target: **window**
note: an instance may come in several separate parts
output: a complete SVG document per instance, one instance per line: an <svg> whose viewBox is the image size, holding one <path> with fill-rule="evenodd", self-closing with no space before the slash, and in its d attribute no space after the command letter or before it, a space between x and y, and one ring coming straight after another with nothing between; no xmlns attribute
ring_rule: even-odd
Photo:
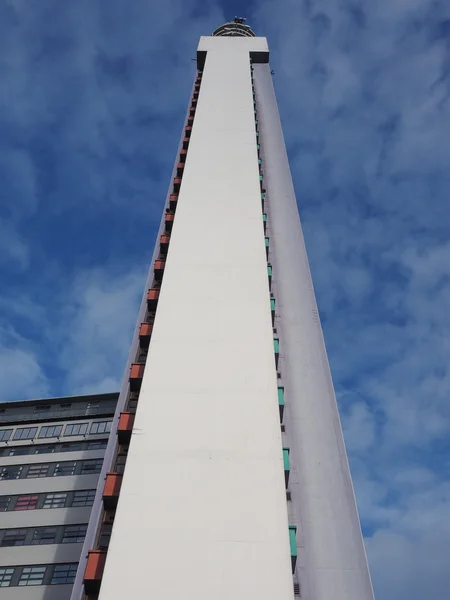
<svg viewBox="0 0 450 600"><path fill-rule="evenodd" d="M33 538L30 544L35 545L54 544L56 539L57 531L57 527L41 527L34 530Z"/></svg>
<svg viewBox="0 0 450 600"><path fill-rule="evenodd" d="M38 495L23 495L18 497L16 503L14 507L14 511L31 510L36 509L37 504L38 500Z"/></svg>
<svg viewBox="0 0 450 600"><path fill-rule="evenodd" d="M59 408L63 410L66 410L72 406L72 403L63 403L59 405Z"/></svg>
<svg viewBox="0 0 450 600"><path fill-rule="evenodd" d="M10 504L11 497L7 496L0 496L0 512L3 512L8 510L9 502Z"/></svg>
<svg viewBox="0 0 450 600"><path fill-rule="evenodd" d="M2 429L4 430L0 430L0 442L5 442L9 440L12 432L12 429Z"/></svg>
<svg viewBox="0 0 450 600"><path fill-rule="evenodd" d="M19 586L42 585L45 574L46 568L45 566L29 566L23 567L21 575L18 584Z"/></svg>
<svg viewBox="0 0 450 600"><path fill-rule="evenodd" d="M57 437L61 435L62 429L62 425L59 425L55 426L45 426L41 427L38 437L39 438L44 438Z"/></svg>
<svg viewBox="0 0 450 600"><path fill-rule="evenodd" d="M54 453L56 449L56 444L41 444L43 445L38 445L33 448L32 449L34 454Z"/></svg>
<svg viewBox="0 0 450 600"><path fill-rule="evenodd" d="M26 428L16 429L16 430L13 437L14 440L24 440L33 439L36 435L38 427L33 427L31 428Z"/></svg>
<svg viewBox="0 0 450 600"><path fill-rule="evenodd" d="M105 449L107 445L107 440L105 439L106 440L101 440L93 441L89 442L87 448L89 450L98 450Z"/></svg>
<svg viewBox="0 0 450 600"><path fill-rule="evenodd" d="M38 464L34 465L30 465L28 469L28 471L26 475L26 478L41 478L46 477L48 476L49 464Z"/></svg>
<svg viewBox="0 0 450 600"><path fill-rule="evenodd" d="M55 469L52 476L70 476L75 474L76 467L77 465L76 461L66 461L68 462L56 463Z"/></svg>
<svg viewBox="0 0 450 600"><path fill-rule="evenodd" d="M102 467L103 459L96 459L92 460L86 460L82 462L82 465L80 474L93 474L100 473L101 467Z"/></svg>
<svg viewBox="0 0 450 600"><path fill-rule="evenodd" d="M43 506L44 509L63 508L65 505L67 497L67 492L61 493L50 493L46 494Z"/></svg>
<svg viewBox="0 0 450 600"><path fill-rule="evenodd" d="M55 565L52 578L50 582L51 585L60 584L69 584L74 582L75 576L77 571L78 563L71 563L67 564Z"/></svg>
<svg viewBox="0 0 450 600"><path fill-rule="evenodd" d="M112 421L102 421L98 422L93 422L90 429L90 434L92 434L109 433L111 429L111 425Z"/></svg>
<svg viewBox="0 0 450 600"><path fill-rule="evenodd" d="M7 480L18 479L20 476L23 467L19 465L10 465L12 466L8 466L0 467L0 480Z"/></svg>
<svg viewBox="0 0 450 600"><path fill-rule="evenodd" d="M72 505L73 507L77 506L79 507L92 506L94 500L95 494L95 490L85 490L83 491L76 491L73 498Z"/></svg>
<svg viewBox="0 0 450 600"><path fill-rule="evenodd" d="M7 454L9 456L15 456L26 455L30 453L30 448L27 446L20 446L18 447L14 447L7 449L9 450Z"/></svg>
<svg viewBox="0 0 450 600"><path fill-rule="evenodd" d="M67 424L64 432L64 436L66 436L85 435L87 431L88 425L88 423L79 423L75 424Z"/></svg>
<svg viewBox="0 0 450 600"><path fill-rule="evenodd" d="M87 524L82 524L80 525L76 525L66 526L64 530L64 534L62 539L62 543L80 543L84 541L87 529Z"/></svg>
<svg viewBox="0 0 450 600"><path fill-rule="evenodd" d="M5 531L3 538L0 545L2 547L23 546L24 544L27 532L27 529L10 529Z"/></svg>
<svg viewBox="0 0 450 600"><path fill-rule="evenodd" d="M98 547L101 549L107 549L109 545L110 540L112 531L112 524L104 523L102 526L98 542Z"/></svg>
<svg viewBox="0 0 450 600"><path fill-rule="evenodd" d="M35 412L40 412L47 411L51 409L51 405L47 404L45 405L36 405L35 408Z"/></svg>
<svg viewBox="0 0 450 600"><path fill-rule="evenodd" d="M13 568L0 568L0 587L9 587L14 570Z"/></svg>
<svg viewBox="0 0 450 600"><path fill-rule="evenodd" d="M84 446L84 442L80 441L81 442L76 442L66 443L62 445L61 451L63 452L67 452L78 451L83 450Z"/></svg>

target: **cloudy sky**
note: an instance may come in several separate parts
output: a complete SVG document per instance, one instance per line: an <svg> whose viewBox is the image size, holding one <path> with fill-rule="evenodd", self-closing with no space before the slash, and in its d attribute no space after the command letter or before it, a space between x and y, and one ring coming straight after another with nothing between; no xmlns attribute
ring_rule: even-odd
<svg viewBox="0 0 450 600"><path fill-rule="evenodd" d="M445 600L450 590L450 367L450 225L449 184L450 4L440 0L263 0L256 2L181 0L80 0L76 2L5 0L0 7L0 382L1 400L116 390L119 386L194 74L197 38L237 14L245 14L258 34L269 37L272 66L316 290L351 463L377 600Z"/></svg>

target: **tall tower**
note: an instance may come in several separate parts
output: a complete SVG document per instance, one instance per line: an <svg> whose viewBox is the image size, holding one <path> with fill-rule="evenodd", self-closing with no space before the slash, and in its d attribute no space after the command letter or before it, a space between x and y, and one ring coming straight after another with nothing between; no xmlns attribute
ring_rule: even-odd
<svg viewBox="0 0 450 600"><path fill-rule="evenodd" d="M294 600L371 600L373 595L345 449L272 81L267 40L254 34L241 18L200 39L197 55L198 68L129 359L116 416L117 438L111 438L105 458L104 487L97 492L80 566L71 599L78 600L86 593L89 599L156 598L160 600ZM97 544L104 523L113 524L109 550L99 550ZM123 475L117 467L116 456L127 456Z"/></svg>

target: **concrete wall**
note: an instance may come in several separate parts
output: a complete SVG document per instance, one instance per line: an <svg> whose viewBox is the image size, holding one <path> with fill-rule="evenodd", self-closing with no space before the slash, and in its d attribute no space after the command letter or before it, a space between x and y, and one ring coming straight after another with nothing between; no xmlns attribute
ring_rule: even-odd
<svg viewBox="0 0 450 600"><path fill-rule="evenodd" d="M160 299L100 595L100 600L145 596L166 600L181 598L232 600L291 600L293 596L282 451L264 237L262 219L249 60L249 51L267 49L265 39L202 38L199 49L208 52L177 210Z"/></svg>
<svg viewBox="0 0 450 600"><path fill-rule="evenodd" d="M341 427L301 228L269 65L255 65L255 81L263 154L263 164L268 203L270 246L270 259L273 265L273 289L276 298L277 312L276 324L280 338L280 369L285 387L285 413L286 441L290 448L291 473L290 482L292 500L290 504L291 520L298 526L297 539L299 549L298 570L303 600L372 600L373 594Z"/></svg>

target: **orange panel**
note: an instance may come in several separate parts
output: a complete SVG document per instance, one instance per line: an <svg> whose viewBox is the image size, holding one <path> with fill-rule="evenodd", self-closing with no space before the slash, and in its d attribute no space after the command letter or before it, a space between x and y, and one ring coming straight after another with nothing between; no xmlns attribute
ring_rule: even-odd
<svg viewBox="0 0 450 600"><path fill-rule="evenodd" d="M155 260L154 266L154 270L163 270L165 267L165 260L163 260L157 259L159 260Z"/></svg>
<svg viewBox="0 0 450 600"><path fill-rule="evenodd" d="M153 288L149 290L148 296L148 300L158 300L160 292L160 290L158 289Z"/></svg>
<svg viewBox="0 0 450 600"><path fill-rule="evenodd" d="M107 473L103 493L103 500L110 498L119 496L123 475L119 473Z"/></svg>
<svg viewBox="0 0 450 600"><path fill-rule="evenodd" d="M130 373L130 379L142 379L144 372L144 365L140 363L132 363Z"/></svg>
<svg viewBox="0 0 450 600"><path fill-rule="evenodd" d="M142 323L140 327L139 337L148 337L152 334L153 324L151 323Z"/></svg>
<svg viewBox="0 0 450 600"><path fill-rule="evenodd" d="M135 416L133 413L127 412L122 412L121 411L119 420L118 431L124 431L131 432L133 428L134 420Z"/></svg>
<svg viewBox="0 0 450 600"><path fill-rule="evenodd" d="M175 179L174 177L174 186L180 185L181 183L181 179L180 177L176 177Z"/></svg>
<svg viewBox="0 0 450 600"><path fill-rule="evenodd" d="M160 244L169 244L170 240L170 236L166 234L162 234L160 237Z"/></svg>
<svg viewBox="0 0 450 600"><path fill-rule="evenodd" d="M84 576L85 593L91 593L98 589L100 584L104 569L106 558L106 551L102 550L90 550L88 553L88 558Z"/></svg>

